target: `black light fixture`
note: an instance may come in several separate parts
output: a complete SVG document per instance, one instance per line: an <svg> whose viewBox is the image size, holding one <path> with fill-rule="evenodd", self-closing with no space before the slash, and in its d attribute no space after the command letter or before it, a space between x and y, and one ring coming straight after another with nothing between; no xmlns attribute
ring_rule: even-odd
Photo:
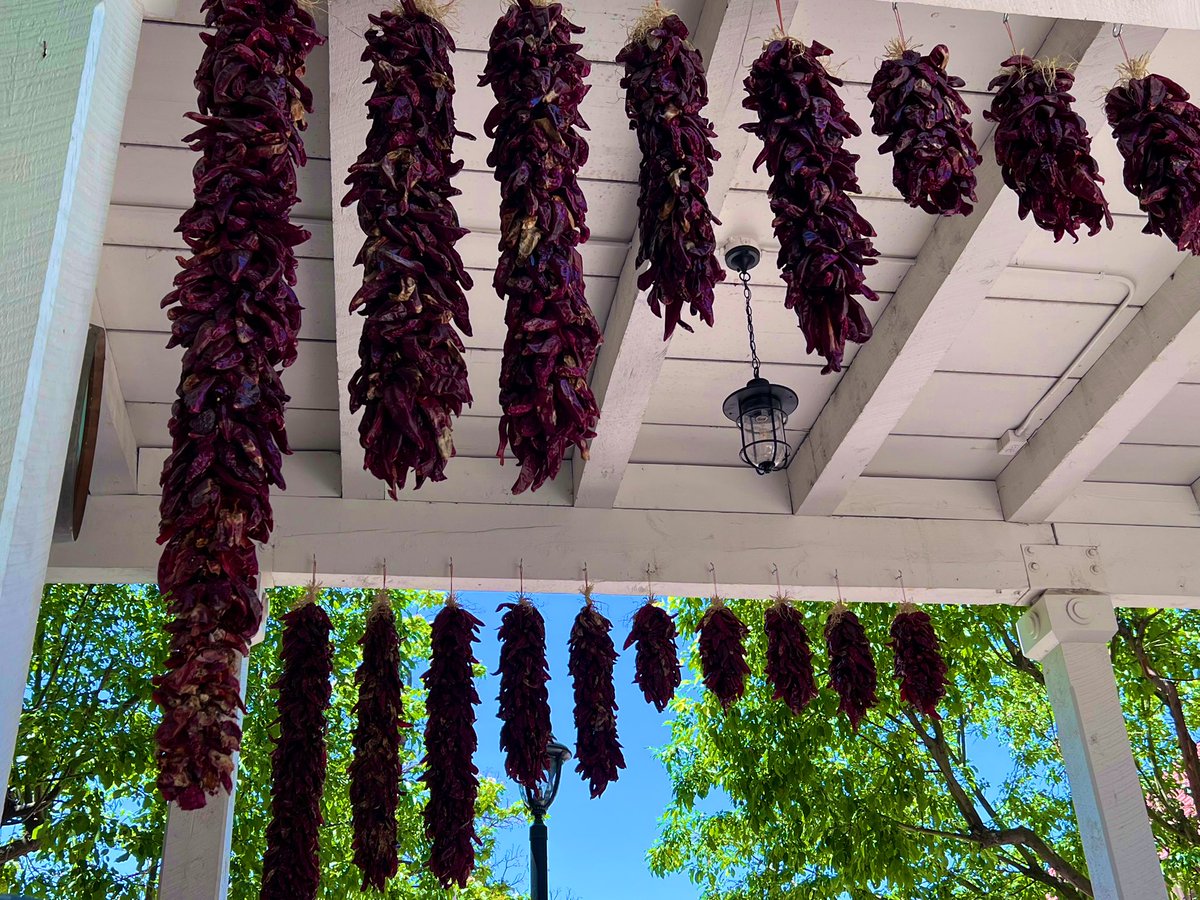
<svg viewBox="0 0 1200 900"><path fill-rule="evenodd" d="M531 868L531 900L549 900L548 883L547 832L544 818L556 796L560 785L563 766L572 756L570 749L557 741L551 736L547 748L551 763L550 769L534 789L523 788L524 799L535 819L530 828Z"/></svg>
<svg viewBox="0 0 1200 900"><path fill-rule="evenodd" d="M786 435L786 420L798 408L798 398L794 391L760 377L760 362L757 352L751 306L750 271L760 262L760 251L752 245L738 244L725 252L726 266L737 272L743 287L753 376L746 386L729 395L723 403L723 413L738 425L741 438L740 458L762 475L787 468L793 457Z"/></svg>

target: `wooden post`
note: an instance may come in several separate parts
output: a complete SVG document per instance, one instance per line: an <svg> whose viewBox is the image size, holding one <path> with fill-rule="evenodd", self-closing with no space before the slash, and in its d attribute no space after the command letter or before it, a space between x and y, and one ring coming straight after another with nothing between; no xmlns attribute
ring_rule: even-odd
<svg viewBox="0 0 1200 900"><path fill-rule="evenodd" d="M1111 599L1106 595L1046 592L1019 620L1018 630L1023 651L1028 657L1042 662L1048 695L1054 710L1060 743L1095 897L1116 900L1167 900L1167 891L1123 717L1107 643L1117 630Z"/></svg>
<svg viewBox="0 0 1200 900"><path fill-rule="evenodd" d="M6 123L0 134L0 330L5 345L0 358L0 623L0 792L8 782L65 461L127 95L132 80L142 13L141 0L27 0L7 7L0 19L0 119Z"/></svg>
<svg viewBox="0 0 1200 900"><path fill-rule="evenodd" d="M226 900L228 892L238 758L234 755L234 790L209 797L206 806L199 810L183 811L174 802L169 805L159 878L158 900ZM252 640L252 647L263 640L270 611L264 595L264 611L259 630ZM248 656L243 658L239 678L243 702L245 699L248 674Z"/></svg>

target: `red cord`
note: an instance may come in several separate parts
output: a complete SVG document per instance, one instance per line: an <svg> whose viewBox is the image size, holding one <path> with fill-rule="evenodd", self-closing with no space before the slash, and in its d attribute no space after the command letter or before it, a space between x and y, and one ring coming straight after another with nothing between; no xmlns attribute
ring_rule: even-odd
<svg viewBox="0 0 1200 900"><path fill-rule="evenodd" d="M781 2L781 0L775 0L775 3L777 10L780 31L785 34L787 33L787 29L784 23Z"/></svg>

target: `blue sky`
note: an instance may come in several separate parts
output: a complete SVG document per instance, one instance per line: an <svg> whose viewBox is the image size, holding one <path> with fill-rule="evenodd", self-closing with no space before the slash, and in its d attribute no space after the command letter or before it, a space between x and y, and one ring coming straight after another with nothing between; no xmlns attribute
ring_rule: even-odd
<svg viewBox="0 0 1200 900"><path fill-rule="evenodd" d="M694 900L698 892L683 875L660 879L650 874L644 858L657 833L657 819L671 798L666 772L650 750L668 743L670 711L661 714L647 704L633 681L633 654L621 653L615 669L619 730L627 767L599 799L591 800L587 786L569 762L549 820L549 882L552 893L578 900L611 900L616 897L654 897L658 900ZM546 620L552 718L556 738L574 747L573 694L567 669L569 631L582 601L578 595L544 594L532 597ZM494 710L499 680L492 674L478 684L481 701L477 725L479 740L477 762L482 772L506 782L499 744L499 720L488 710ZM494 673L499 652L496 630L499 620L494 608L507 597L494 593L461 593L460 600L486 622L476 656ZM644 602L644 597L598 596L597 603L613 623L613 640L620 651L634 611ZM524 889L528 889L527 859L528 833L524 827L509 832L499 853L515 849Z"/></svg>
<svg viewBox="0 0 1200 900"><path fill-rule="evenodd" d="M576 900L611 900L616 897L653 897L657 900L695 900L699 893L684 874L658 879L647 870L646 853L657 835L657 820L670 801L670 785L663 767L652 751L668 743L671 711L661 714L647 704L633 681L633 653L621 653L615 668L619 731L627 766L600 799L590 800L587 786L570 763L564 768L562 785L549 819L549 881L552 898ZM479 683L480 704L477 726L479 741L477 762L482 772L512 786L506 779L499 744L499 721L494 714L499 680L494 674L499 652L496 606L509 598L501 593L460 593L460 600L485 622L476 656L489 668L489 675ZM569 746L574 746L573 697L568 670L568 639L572 622L582 602L578 595L539 594L532 597L546 621L552 719L556 737ZM996 742L970 738L969 756L995 789L1012 765L1007 748ZM634 612L646 599L640 596L602 596L595 600L613 624L613 638L620 652ZM520 826L503 837L497 855L512 853L522 889L528 890L528 831Z"/></svg>

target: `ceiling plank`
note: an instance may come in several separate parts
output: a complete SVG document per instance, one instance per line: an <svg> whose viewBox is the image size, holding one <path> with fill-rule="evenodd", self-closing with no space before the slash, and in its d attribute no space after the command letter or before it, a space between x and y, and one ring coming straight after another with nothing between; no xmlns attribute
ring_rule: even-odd
<svg viewBox="0 0 1200 900"><path fill-rule="evenodd" d="M1200 259L1189 256L1172 277L1158 290L996 479L1006 519L1021 522L1044 522L1199 362L1200 354Z"/></svg>
<svg viewBox="0 0 1200 900"><path fill-rule="evenodd" d="M575 461L575 506L591 508L611 508L615 502L670 342L662 340L662 321L651 313L644 293L636 289L638 237L636 233L622 270L591 383L601 411L598 432L589 449L589 459ZM721 156L714 166L707 196L710 207L719 215L750 136L738 126L747 118L741 104L741 85L746 64L757 56L763 39L776 25L777 12L771 4L755 3L750 0L707 0L693 39L705 60L710 102L705 111L718 135L714 143ZM796 14L799 0L783 0L781 14L789 23Z"/></svg>
<svg viewBox="0 0 1200 900"><path fill-rule="evenodd" d="M922 5L1018 15L1065 19L1074 19L1166 28L1200 29L1200 3L1195 0L1175 0L1171 2L1147 2L1143 0L920 0Z"/></svg>
<svg viewBox="0 0 1200 900"><path fill-rule="evenodd" d="M870 342L859 351L798 451L789 473L793 510L800 515L832 515L907 410L1035 226L1032 218L1018 219L1016 195L1004 186L991 138L981 149L985 160L978 168L977 205L972 215L941 218L880 319ZM1096 23L1060 20L1055 24L1038 52L1039 58L1080 59L1073 94L1083 102L1100 95L1113 83L1122 52L1108 29ZM1132 54L1152 51L1166 33L1164 29L1125 28L1125 38Z"/></svg>

